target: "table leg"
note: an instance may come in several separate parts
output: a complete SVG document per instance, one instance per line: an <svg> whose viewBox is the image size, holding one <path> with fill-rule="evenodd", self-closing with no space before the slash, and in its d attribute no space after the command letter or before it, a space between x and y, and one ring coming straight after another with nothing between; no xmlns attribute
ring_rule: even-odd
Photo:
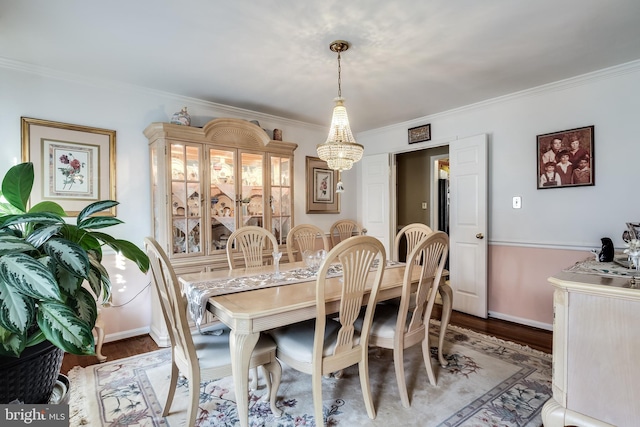
<svg viewBox="0 0 640 427"><path fill-rule="evenodd" d="M233 329L230 335L230 349L232 356L232 371L234 382L238 415L241 427L248 427L248 397L249 365L251 356L254 348L259 338L259 333L244 334L235 332Z"/></svg>
<svg viewBox="0 0 640 427"><path fill-rule="evenodd" d="M438 289L442 300L442 309L438 348L438 358L442 367L448 366L448 362L444 359L443 352L443 347L446 330L449 324L452 311L452 303L453 295L452 288L443 279Z"/></svg>

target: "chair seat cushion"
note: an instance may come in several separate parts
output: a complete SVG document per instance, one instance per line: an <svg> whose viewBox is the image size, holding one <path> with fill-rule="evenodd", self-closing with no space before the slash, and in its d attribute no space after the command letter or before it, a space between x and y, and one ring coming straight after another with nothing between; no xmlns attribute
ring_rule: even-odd
<svg viewBox="0 0 640 427"><path fill-rule="evenodd" d="M193 332L192 337L200 365L203 369L222 366L231 364L231 356L229 344L230 336L230 329L224 325L220 324L213 327L201 330L203 333ZM265 352L275 351L275 342L267 335L261 334L252 354L256 355Z"/></svg>
<svg viewBox="0 0 640 427"><path fill-rule="evenodd" d="M373 320L370 331L370 336L375 336L383 338L394 338L398 313L398 306L394 304L377 304L374 314ZM362 326L364 319L364 309L353 325L358 331L362 331ZM410 312L407 317L407 327L410 320Z"/></svg>
<svg viewBox="0 0 640 427"><path fill-rule="evenodd" d="M282 352L291 358L304 363L312 363L315 327L316 320L312 319L291 325L275 329L271 334L278 348L278 352ZM327 319L325 330L325 343L323 351L323 356L328 356L332 355L335 348L337 337L341 324L335 320ZM360 335L357 330L354 335L354 343L357 344L360 340Z"/></svg>

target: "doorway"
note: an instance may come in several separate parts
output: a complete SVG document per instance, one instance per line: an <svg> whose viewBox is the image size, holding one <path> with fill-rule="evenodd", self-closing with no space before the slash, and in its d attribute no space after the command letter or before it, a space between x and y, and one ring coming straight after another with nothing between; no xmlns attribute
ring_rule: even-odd
<svg viewBox="0 0 640 427"><path fill-rule="evenodd" d="M431 148L394 154L396 195L395 214L396 223L394 229L396 233L405 226L412 223L421 223L427 225L435 230L441 229L440 226L447 226L442 230L448 233L448 204L442 203L448 201L447 194L448 185L441 190L440 180L434 177L441 175L440 168L446 165L448 182L448 146L442 146ZM402 241L399 250L399 260L404 261L406 257L406 247Z"/></svg>
<svg viewBox="0 0 640 427"><path fill-rule="evenodd" d="M454 297L453 301L454 309L480 317L487 318L487 271L488 247L487 242L488 192L488 136L483 134L449 140L449 145L427 149L430 154L436 155L448 153L450 166L449 254L450 276ZM361 189L361 215L363 227L373 230L371 234L385 244L386 252L390 253L398 227L415 219L408 214L414 215L417 210L419 217L428 218L429 203L423 208L423 200L430 201L431 165L427 155L419 150L415 152L391 153L382 153L364 156L362 160ZM413 155L423 155L423 161L408 165L404 160L411 159ZM415 185L422 185L422 190L407 190ZM431 226L430 219L421 221Z"/></svg>

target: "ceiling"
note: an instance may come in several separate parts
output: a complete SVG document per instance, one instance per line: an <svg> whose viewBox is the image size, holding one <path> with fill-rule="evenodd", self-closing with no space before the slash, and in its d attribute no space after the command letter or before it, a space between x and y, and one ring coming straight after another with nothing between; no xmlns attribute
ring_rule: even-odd
<svg viewBox="0 0 640 427"><path fill-rule="evenodd" d="M102 1L66 0L0 0L0 58L4 63L81 78L120 82L293 119L328 127L337 87L337 55L329 50L330 43L338 38L351 42L351 48L342 55L342 91L354 133L406 121L627 62L640 59L640 0L432 0L428 1L406 0L310 0L212 1L118 0Z"/></svg>

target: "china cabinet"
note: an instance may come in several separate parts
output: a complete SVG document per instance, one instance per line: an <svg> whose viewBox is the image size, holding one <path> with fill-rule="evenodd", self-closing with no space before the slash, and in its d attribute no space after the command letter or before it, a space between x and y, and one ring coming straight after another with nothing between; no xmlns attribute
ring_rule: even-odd
<svg viewBox="0 0 640 427"><path fill-rule="evenodd" d="M151 194L153 236L166 250L178 274L222 268L227 266L225 249L228 236L239 227L250 225L265 227L273 232L279 243L283 244L292 225L293 157L297 144L271 140L264 130L251 122L239 119L214 119L201 128L154 122L144 132L150 142Z"/></svg>
<svg viewBox="0 0 640 427"><path fill-rule="evenodd" d="M191 273L227 268L226 247L228 237L236 228L248 225L260 226L270 230L283 246L288 232L293 225L293 163L296 143L271 140L265 131L255 124L245 120L225 118L212 120L201 128L165 123L152 123L143 131L150 143L152 235L165 249L177 274Z"/></svg>

